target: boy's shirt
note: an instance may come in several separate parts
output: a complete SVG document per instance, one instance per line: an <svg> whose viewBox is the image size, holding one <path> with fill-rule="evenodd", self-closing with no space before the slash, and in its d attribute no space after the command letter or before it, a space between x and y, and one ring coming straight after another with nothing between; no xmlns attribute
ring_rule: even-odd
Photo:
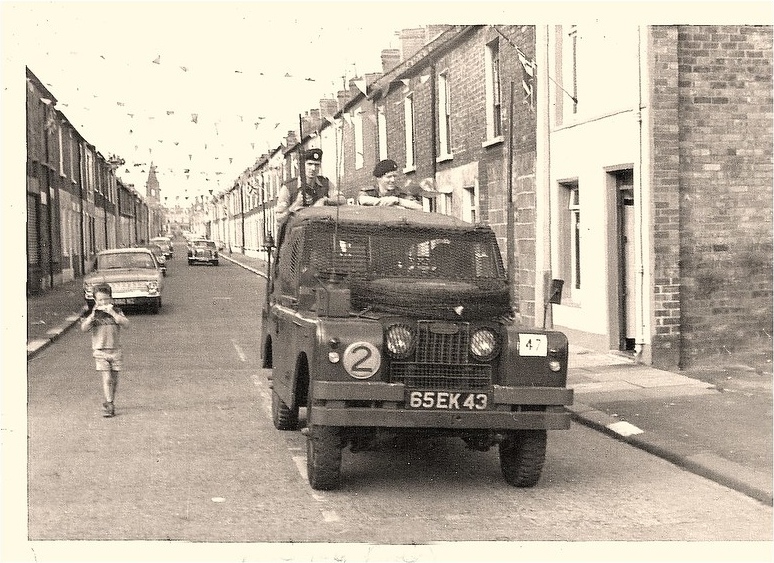
<svg viewBox="0 0 774 563"><path fill-rule="evenodd" d="M93 325L91 329L92 335L92 350L105 349L120 349L120 327L112 316L104 311L99 310L95 312ZM114 306L115 313L122 314L121 310Z"/></svg>

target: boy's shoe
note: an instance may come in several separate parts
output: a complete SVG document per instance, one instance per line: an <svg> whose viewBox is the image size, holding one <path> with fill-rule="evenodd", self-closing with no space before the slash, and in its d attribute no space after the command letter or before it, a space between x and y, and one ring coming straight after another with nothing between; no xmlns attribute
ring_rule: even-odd
<svg viewBox="0 0 774 563"><path fill-rule="evenodd" d="M114 404L111 402L104 402L102 406L103 406L103 417L113 417L115 413Z"/></svg>

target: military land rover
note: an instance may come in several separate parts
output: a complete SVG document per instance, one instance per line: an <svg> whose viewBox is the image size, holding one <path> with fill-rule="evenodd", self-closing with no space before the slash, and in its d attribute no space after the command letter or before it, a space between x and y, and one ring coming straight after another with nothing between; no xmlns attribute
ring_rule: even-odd
<svg viewBox="0 0 774 563"><path fill-rule="evenodd" d="M564 406L572 403L572 390L566 388L568 344L563 333L519 326L512 313L508 281L494 233L488 226L473 225L452 217L392 207L341 206L303 209L288 218L282 242L269 269L262 338L264 367L271 369L273 423L278 430L298 430L300 408L306 408L307 469L310 486L318 490L334 489L340 485L343 448L361 451L391 435L413 434L461 437L471 449L486 451L497 444L502 473L507 483L520 488L537 484L545 460L547 429L569 429L570 417Z"/></svg>

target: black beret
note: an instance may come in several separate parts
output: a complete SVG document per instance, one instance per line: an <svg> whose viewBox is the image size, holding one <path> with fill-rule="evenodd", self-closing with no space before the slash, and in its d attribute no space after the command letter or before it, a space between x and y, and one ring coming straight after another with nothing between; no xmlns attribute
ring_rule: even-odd
<svg viewBox="0 0 774 563"><path fill-rule="evenodd" d="M383 176L387 173L397 171L398 167L397 163L391 159L387 159L379 162L375 167L373 171L373 176L378 178Z"/></svg>
<svg viewBox="0 0 774 563"><path fill-rule="evenodd" d="M306 161L312 160L317 162L321 162L323 151L318 148L312 148L304 151L303 156L303 160Z"/></svg>

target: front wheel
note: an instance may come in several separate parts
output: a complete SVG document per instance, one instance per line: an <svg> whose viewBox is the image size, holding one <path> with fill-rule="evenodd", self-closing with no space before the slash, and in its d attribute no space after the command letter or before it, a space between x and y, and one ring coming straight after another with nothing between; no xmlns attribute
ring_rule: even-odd
<svg viewBox="0 0 774 563"><path fill-rule="evenodd" d="M298 417L299 413L298 408L292 409L287 406L278 395L276 391L272 391L272 417L275 428L279 430L297 430L299 421Z"/></svg>
<svg viewBox="0 0 774 563"><path fill-rule="evenodd" d="M211 263L213 266L218 266L219 264L218 260L215 260L211 261Z"/></svg>
<svg viewBox="0 0 774 563"><path fill-rule="evenodd" d="M540 477L545 460L547 437L546 430L520 430L508 433L499 446L499 454L501 470L506 482L515 487L531 487L537 484Z"/></svg>
<svg viewBox="0 0 774 563"><path fill-rule="evenodd" d="M310 426L307 436L307 469L309 485L315 490L330 490L338 488L340 483L342 456L342 442L340 434L340 428L328 426Z"/></svg>

